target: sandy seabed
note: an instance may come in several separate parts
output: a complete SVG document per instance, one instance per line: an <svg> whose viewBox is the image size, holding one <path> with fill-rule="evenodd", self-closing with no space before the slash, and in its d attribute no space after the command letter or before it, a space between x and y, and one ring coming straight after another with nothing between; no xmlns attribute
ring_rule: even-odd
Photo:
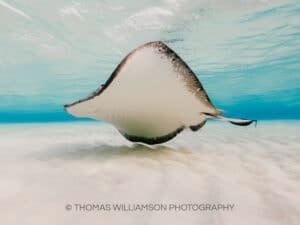
<svg viewBox="0 0 300 225"><path fill-rule="evenodd" d="M11 225L57 225L116 224L141 225L162 224L167 225L198 224L288 225L299 224L300 216L300 138L299 129L300 121L262 121L255 127L237 127L226 123L210 122L198 132L185 131L176 138L166 144L149 147L128 142L112 127L98 123L72 123L16 124L0 125L0 202L0 224ZM188 205L197 205L198 209L182 209ZM115 210L116 203L126 210ZM232 209L221 208L229 204L233 205ZM166 206L167 210L161 209L153 207ZM178 209L172 210L170 205L176 205ZM213 205L219 208L212 210Z"/></svg>

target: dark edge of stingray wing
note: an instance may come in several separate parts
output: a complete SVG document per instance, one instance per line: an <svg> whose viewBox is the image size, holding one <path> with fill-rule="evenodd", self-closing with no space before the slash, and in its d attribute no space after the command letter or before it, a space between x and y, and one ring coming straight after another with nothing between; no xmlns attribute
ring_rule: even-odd
<svg viewBox="0 0 300 225"><path fill-rule="evenodd" d="M64 105L64 108L68 108L69 107L77 104L91 99L95 97L100 95L112 82L117 75L118 75L122 68L126 63L127 60L138 50L152 43L153 42L150 42L135 49L128 54L118 65L106 82L103 84L97 89L85 98L81 99L70 104L68 104Z"/></svg>
<svg viewBox="0 0 300 225"><path fill-rule="evenodd" d="M184 65L185 69L189 72L184 74L186 75L184 76L189 76L189 78L192 78L192 83L195 89L199 89L205 96L205 97L210 104L214 107L209 97L206 92L201 83L193 71L181 57L173 50L161 41L153 42L153 43L161 52L160 48L164 49L163 50L163 52L167 57L171 58L173 63L176 63L176 61ZM220 113L222 112L217 112Z"/></svg>
<svg viewBox="0 0 300 225"><path fill-rule="evenodd" d="M205 119L204 121L196 125L191 126L189 127L193 132L194 130L194 132L199 130L199 129L205 125L206 121Z"/></svg>
<svg viewBox="0 0 300 225"><path fill-rule="evenodd" d="M149 42L135 49L128 54L118 65L106 82L102 85L95 91L93 92L85 98L81 99L70 104L63 105L65 109L69 107L88 100L100 95L112 82L114 79L119 73L130 57L137 51L141 49L149 46L153 46L158 49L159 52L163 53L168 57L172 58L172 61L176 61L176 60L184 65L188 72L188 75L192 78L193 84L203 92L209 103L213 106L213 105L202 85L199 80L194 73L186 63L171 49L165 44L163 42L159 41L155 41L153 42Z"/></svg>
<svg viewBox="0 0 300 225"><path fill-rule="evenodd" d="M183 126L176 129L176 130L166 135L161 136L157 137L149 138L140 136L136 136L125 133L121 131L119 131L125 138L132 142L139 142L151 145L158 144L160 144L168 141L175 137L178 134L186 127Z"/></svg>

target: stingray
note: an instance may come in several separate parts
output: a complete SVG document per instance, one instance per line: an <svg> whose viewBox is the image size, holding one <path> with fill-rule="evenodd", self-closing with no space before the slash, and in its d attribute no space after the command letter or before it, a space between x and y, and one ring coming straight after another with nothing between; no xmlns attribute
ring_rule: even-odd
<svg viewBox="0 0 300 225"><path fill-rule="evenodd" d="M133 142L139 142L149 144L159 144L170 140L186 128L190 128L193 131L197 131L205 124L208 119L213 119L227 121L235 125L246 126L250 124L256 120L228 118L221 116L222 111L215 108L199 80L190 68L174 51L161 41L157 41L144 44L130 52L120 63L113 72L107 81L91 94L87 97L73 103L64 106L67 112L76 117L85 117L105 121L114 125L125 138Z"/></svg>

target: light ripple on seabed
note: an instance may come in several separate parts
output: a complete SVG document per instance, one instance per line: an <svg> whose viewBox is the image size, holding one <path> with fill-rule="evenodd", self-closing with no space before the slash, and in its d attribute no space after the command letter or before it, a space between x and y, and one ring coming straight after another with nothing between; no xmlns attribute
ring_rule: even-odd
<svg viewBox="0 0 300 225"><path fill-rule="evenodd" d="M17 221L16 214L30 224L47 223L43 218L54 216L64 220L66 223L79 224L100 220L128 223L144 221L145 224L154 224L160 221L175 224L181 224L187 221L191 224L196 224L200 221L212 224L239 224L247 218L247 224L296 224L300 214L299 139L297 133L298 122L260 122L258 127L242 128L220 123L209 123L200 131L195 133L187 131L180 135L173 142L152 147L136 144L131 144L125 140L112 127L91 123L35 125L0 125L1 145L1 178L0 196L2 204L0 211L4 212L2 219L7 224ZM68 214L64 209L65 203L192 203L235 203L235 209L230 212L178 212L108 213L101 212L85 214L81 212Z"/></svg>

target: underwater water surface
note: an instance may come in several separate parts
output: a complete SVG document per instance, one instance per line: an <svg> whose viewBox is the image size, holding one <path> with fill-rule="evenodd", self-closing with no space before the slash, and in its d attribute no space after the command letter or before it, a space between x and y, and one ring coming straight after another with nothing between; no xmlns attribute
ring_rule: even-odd
<svg viewBox="0 0 300 225"><path fill-rule="evenodd" d="M250 0L208 1L169 0L141 1L134 0L126 1L57 1L45 2L34 0L26 1L0 0L0 122L72 121L76 119L63 112L63 105L84 97L104 83L121 60L133 49L146 42L158 40L163 41L182 57L197 75L214 104L225 111L225 115L258 119L300 119L300 2L296 0L286 1L260 1Z"/></svg>

